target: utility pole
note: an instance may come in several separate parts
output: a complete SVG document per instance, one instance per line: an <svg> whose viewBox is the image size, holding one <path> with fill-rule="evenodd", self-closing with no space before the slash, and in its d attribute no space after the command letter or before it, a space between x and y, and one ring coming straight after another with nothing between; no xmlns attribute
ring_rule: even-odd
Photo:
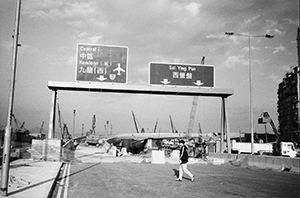
<svg viewBox="0 0 300 198"><path fill-rule="evenodd" d="M12 68L11 78L10 85L9 106L8 110L7 125L5 129L5 133L3 151L2 161L1 180L1 188L0 190L2 195L7 196L8 183L9 175L10 151L11 143L11 134L12 130L11 125L13 110L14 94L15 86L16 68L17 58L17 54L18 46L21 46L18 44L19 28L20 18L21 4L21 0L18 0L17 3L16 16L15 23L15 27L13 39L14 39L13 47Z"/></svg>

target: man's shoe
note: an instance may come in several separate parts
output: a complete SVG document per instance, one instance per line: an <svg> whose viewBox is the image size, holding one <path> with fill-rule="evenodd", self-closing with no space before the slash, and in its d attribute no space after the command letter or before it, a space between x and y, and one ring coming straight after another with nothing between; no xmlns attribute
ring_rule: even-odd
<svg viewBox="0 0 300 198"><path fill-rule="evenodd" d="M194 181L195 177L195 175L193 175L191 179L192 183Z"/></svg>
<svg viewBox="0 0 300 198"><path fill-rule="evenodd" d="M182 180L178 178L174 181L182 182Z"/></svg>

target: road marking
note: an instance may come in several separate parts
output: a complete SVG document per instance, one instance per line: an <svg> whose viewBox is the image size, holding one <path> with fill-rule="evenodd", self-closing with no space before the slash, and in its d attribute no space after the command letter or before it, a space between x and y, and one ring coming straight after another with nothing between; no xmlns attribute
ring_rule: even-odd
<svg viewBox="0 0 300 198"><path fill-rule="evenodd" d="M66 170L66 163L63 168L63 173L62 178L59 184L59 188L57 194L57 198L60 198L61 197L62 189L63 191L63 186L65 178Z"/></svg>
<svg viewBox="0 0 300 198"><path fill-rule="evenodd" d="M67 198L68 194L69 179L71 166L71 163L68 163L68 169L66 179L65 187L64 194L63 198Z"/></svg>
<svg viewBox="0 0 300 198"><path fill-rule="evenodd" d="M63 170L63 172L60 183L59 182L59 186L57 194L57 198L61 198L62 193L64 190L63 198L67 198L68 188L69 183L70 167L71 166L70 163L65 163Z"/></svg>

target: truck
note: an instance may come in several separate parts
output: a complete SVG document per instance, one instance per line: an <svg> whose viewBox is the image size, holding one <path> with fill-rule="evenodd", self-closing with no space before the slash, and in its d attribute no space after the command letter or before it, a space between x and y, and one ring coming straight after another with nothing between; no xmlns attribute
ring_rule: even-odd
<svg viewBox="0 0 300 198"><path fill-rule="evenodd" d="M87 146L91 145L95 145L97 147L101 146L100 145L99 141L100 139L100 135L90 134L89 133L86 137L85 145Z"/></svg>
<svg viewBox="0 0 300 198"><path fill-rule="evenodd" d="M281 155L284 156L288 156L292 158L293 158L297 157L298 153L298 152L295 148L295 147L294 143L290 142L282 142L280 143L281 151Z"/></svg>
<svg viewBox="0 0 300 198"><path fill-rule="evenodd" d="M274 143L253 143L253 153L255 154L264 155L262 154L271 155L274 153L274 148L277 143L276 142ZM280 142L280 151L281 151L280 155L283 156L294 158L297 156L297 152L295 148L294 143L290 142ZM234 140L232 140L232 150L233 152L237 152L239 154L251 154L251 143L249 142L237 142Z"/></svg>

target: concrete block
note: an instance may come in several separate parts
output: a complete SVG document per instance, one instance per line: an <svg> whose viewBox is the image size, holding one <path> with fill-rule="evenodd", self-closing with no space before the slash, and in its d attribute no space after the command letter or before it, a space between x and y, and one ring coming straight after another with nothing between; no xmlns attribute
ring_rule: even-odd
<svg viewBox="0 0 300 198"><path fill-rule="evenodd" d="M172 160L176 160L179 161L179 150L173 150L170 157Z"/></svg>
<svg viewBox="0 0 300 198"><path fill-rule="evenodd" d="M123 147L121 149L121 155L124 156L128 155L127 150L127 148Z"/></svg>
<svg viewBox="0 0 300 198"><path fill-rule="evenodd" d="M108 152L109 155L113 156L117 156L117 150L116 146L111 146L111 147Z"/></svg>
<svg viewBox="0 0 300 198"><path fill-rule="evenodd" d="M216 165L220 165L225 164L225 159L215 158L216 159L212 159L211 164Z"/></svg>
<svg viewBox="0 0 300 198"><path fill-rule="evenodd" d="M32 142L31 148L37 152L41 155L43 154L44 141L43 140L39 140L33 139Z"/></svg>
<svg viewBox="0 0 300 198"><path fill-rule="evenodd" d="M43 147L44 153L43 151L43 156L46 161L60 161L61 151L61 140L59 139L45 139L43 143L44 143L44 149Z"/></svg>
<svg viewBox="0 0 300 198"><path fill-rule="evenodd" d="M155 164L165 164L165 156L164 151L158 150L152 150L152 154L151 155L152 159L152 163Z"/></svg>

